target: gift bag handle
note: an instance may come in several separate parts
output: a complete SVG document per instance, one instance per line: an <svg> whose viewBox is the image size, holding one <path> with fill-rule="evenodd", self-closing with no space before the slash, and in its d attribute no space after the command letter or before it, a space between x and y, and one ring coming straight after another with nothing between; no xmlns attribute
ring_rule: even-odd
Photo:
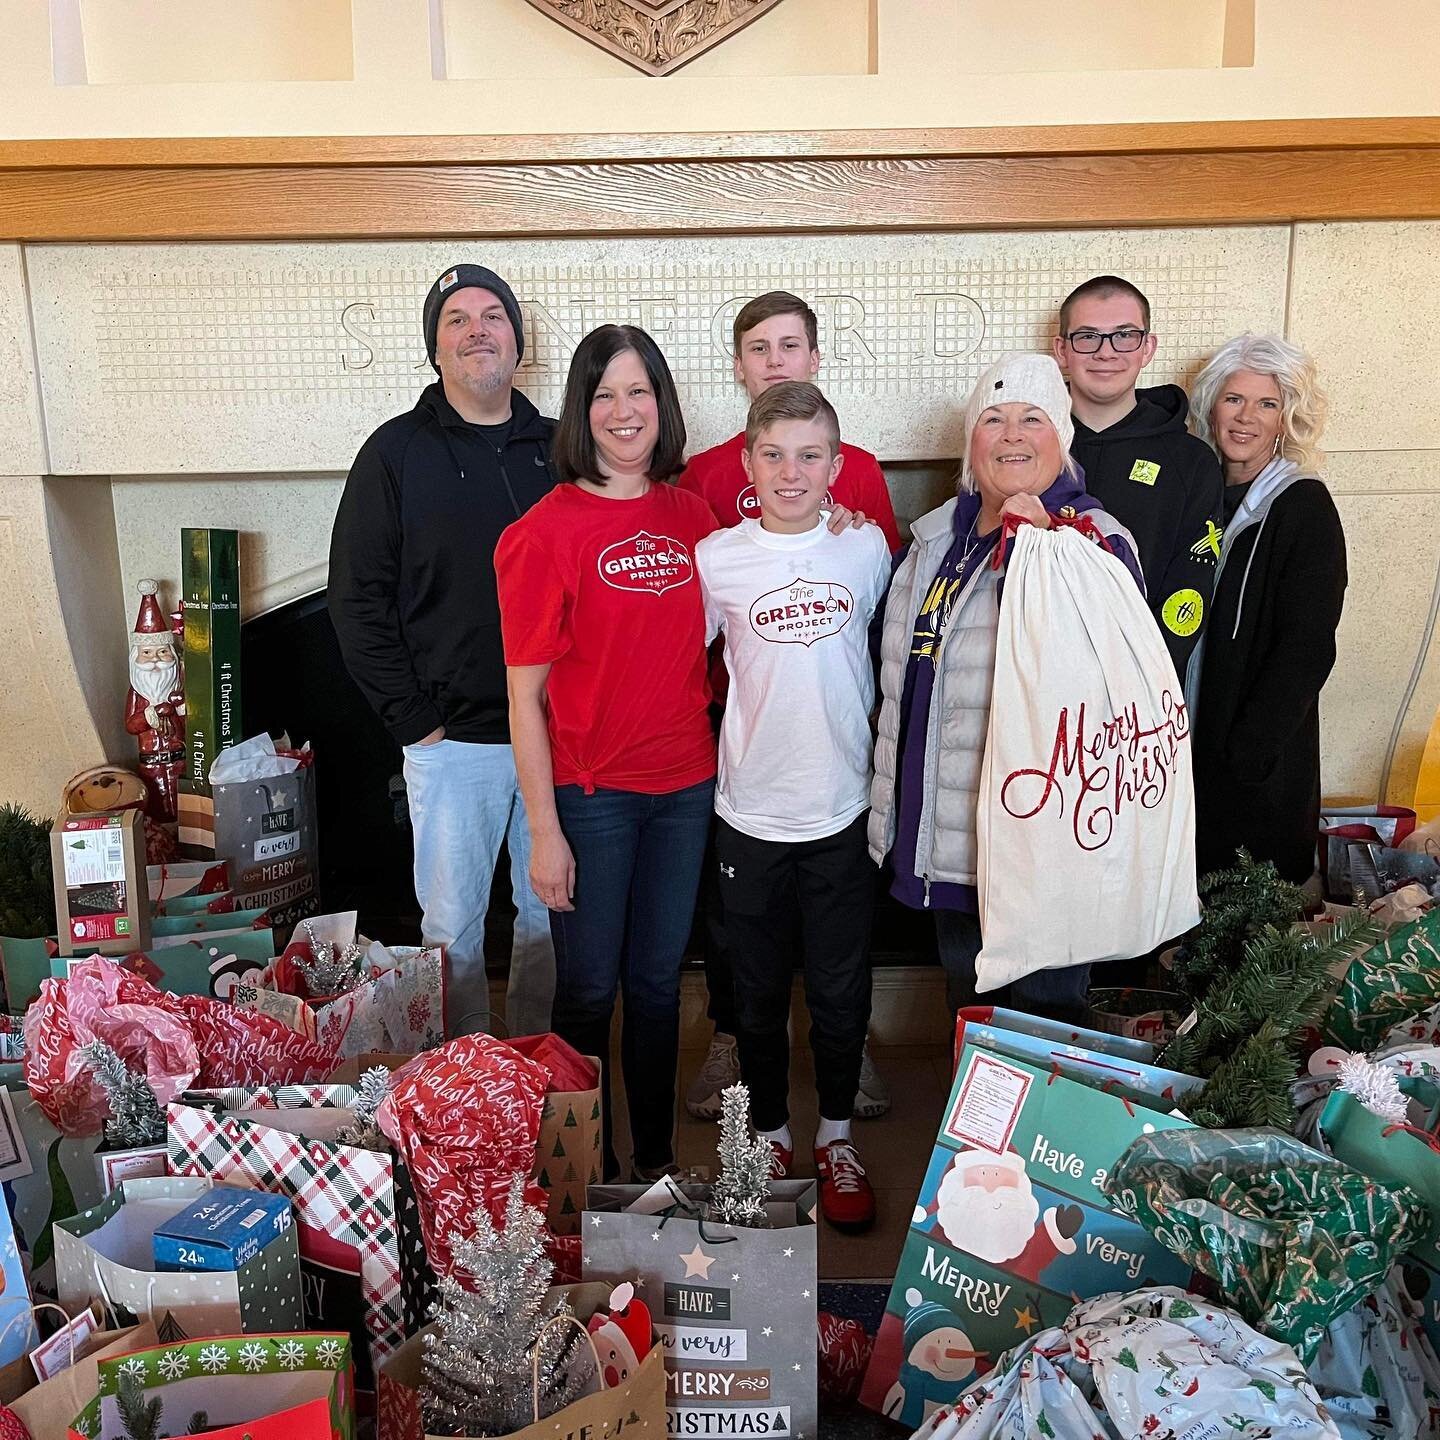
<svg viewBox="0 0 1440 1440"><path fill-rule="evenodd" d="M541 1418L539 1407L539 1370L541 1342L547 1331L557 1325L572 1325L579 1329L594 1358L597 1376L603 1385L603 1367L591 1333L573 1314L563 1313L554 1316L542 1325L536 1336L532 1349L532 1397L533 1423L538 1423Z"/></svg>
<svg viewBox="0 0 1440 1440"><path fill-rule="evenodd" d="M453 1027L457 1034L465 1033L462 1028L469 1019L478 1016L486 1017L492 1023L499 1023L504 1033L495 1038L505 1040L509 1039L508 1027L500 1013L490 1008L480 1008L467 1011L456 1020Z"/></svg>
<svg viewBox="0 0 1440 1440"><path fill-rule="evenodd" d="M60 1305L45 1300L28 1306L14 1316L0 1331L0 1343L21 1319L31 1320L40 1310L52 1310L59 1314L68 1327L75 1317L70 1316ZM77 1414L84 1406L84 1399L75 1376L75 1338L73 1330L67 1330L69 1360L67 1371L74 1396L72 1403Z"/></svg>

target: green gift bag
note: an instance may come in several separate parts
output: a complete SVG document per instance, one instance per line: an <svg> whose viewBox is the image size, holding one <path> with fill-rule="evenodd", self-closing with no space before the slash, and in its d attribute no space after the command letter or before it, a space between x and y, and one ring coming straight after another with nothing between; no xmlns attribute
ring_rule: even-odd
<svg viewBox="0 0 1440 1440"><path fill-rule="evenodd" d="M1396 931L1351 962L1323 1027L1326 1040L1354 1052L1373 1051L1392 1026L1440 1004L1440 907Z"/></svg>
<svg viewBox="0 0 1440 1440"><path fill-rule="evenodd" d="M1308 1364L1330 1322L1380 1286L1396 1257L1426 1240L1432 1220L1421 1198L1405 1186L1389 1188L1275 1129L1217 1130L1185 1129L1140 1136L1122 1156L1104 1187L1115 1206L1218 1285L1224 1299L1257 1328L1294 1346Z"/></svg>

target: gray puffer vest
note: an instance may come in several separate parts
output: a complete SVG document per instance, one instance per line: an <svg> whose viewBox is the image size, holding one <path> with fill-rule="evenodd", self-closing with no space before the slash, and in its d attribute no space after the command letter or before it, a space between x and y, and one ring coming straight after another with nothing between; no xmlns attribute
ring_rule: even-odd
<svg viewBox="0 0 1440 1440"><path fill-rule="evenodd" d="M928 882L977 884L976 810L992 700L1002 570L996 571L988 559L975 572L956 601L933 658L937 668L925 740L925 784L916 848L916 874ZM886 602L881 645L881 707L875 751L868 836L870 855L880 865L895 842L900 704L918 610L952 543L955 498L914 522L912 547L893 578ZM1128 530L1098 507L1087 512L1102 533L1132 542Z"/></svg>

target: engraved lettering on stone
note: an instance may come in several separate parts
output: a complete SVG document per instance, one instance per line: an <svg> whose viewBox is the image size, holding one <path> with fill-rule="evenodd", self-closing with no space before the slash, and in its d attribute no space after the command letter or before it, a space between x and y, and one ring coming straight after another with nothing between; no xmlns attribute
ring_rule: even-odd
<svg viewBox="0 0 1440 1440"><path fill-rule="evenodd" d="M357 301L345 305L341 312L340 323L346 334L359 345L363 353L357 358L349 348L341 350L341 366L347 371L353 372L367 369L374 363L375 355L372 337L368 331L362 328L362 322L372 322L375 317L375 308L369 301Z"/></svg>
<svg viewBox="0 0 1440 1440"><path fill-rule="evenodd" d="M599 47L652 76L665 75L688 63L773 7L780 0L528 0L531 5Z"/></svg>
<svg viewBox="0 0 1440 1440"><path fill-rule="evenodd" d="M923 318L922 341L918 354L926 358L941 360L963 359L977 351L985 335L985 315L978 303L970 296L961 294L921 293L915 297Z"/></svg>
<svg viewBox="0 0 1440 1440"><path fill-rule="evenodd" d="M816 311L823 330L828 331L830 339L826 353L832 362L845 366L875 364L876 354L860 328L865 319L865 305L857 296L846 294L820 294L815 297L812 306Z"/></svg>

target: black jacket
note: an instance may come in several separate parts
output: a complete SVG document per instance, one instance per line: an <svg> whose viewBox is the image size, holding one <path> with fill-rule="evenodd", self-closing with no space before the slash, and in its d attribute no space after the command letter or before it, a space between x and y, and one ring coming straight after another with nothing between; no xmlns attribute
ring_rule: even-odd
<svg viewBox="0 0 1440 1440"><path fill-rule="evenodd" d="M512 391L512 420L508 439L499 449L483 431L462 419L445 398L441 384L431 383L411 411L380 426L361 447L349 473L331 533L328 607L347 668L397 742L410 745L443 724L450 740L501 744L509 741L507 690L493 554L499 535L554 486L547 450L555 422L540 415L524 394Z"/></svg>
<svg viewBox="0 0 1440 1440"><path fill-rule="evenodd" d="M1229 546L1214 598L1198 673L1193 753L1197 807L1197 862L1201 873L1233 863L1235 849L1244 844L1258 860L1272 860L1283 877L1302 884L1314 871L1320 808L1320 741L1318 699L1336 657L1335 637L1347 582L1345 541L1338 512L1327 488L1316 478L1300 478L1276 496L1263 523L1240 532Z"/></svg>
<svg viewBox="0 0 1440 1440"><path fill-rule="evenodd" d="M1214 451L1184 428L1189 403L1181 387L1169 385L1136 391L1137 404L1126 417L1100 432L1092 431L1076 417L1072 453L1085 471L1087 490L1134 535L1146 584L1147 599L1181 678L1210 606L1219 547L1222 476Z"/></svg>

